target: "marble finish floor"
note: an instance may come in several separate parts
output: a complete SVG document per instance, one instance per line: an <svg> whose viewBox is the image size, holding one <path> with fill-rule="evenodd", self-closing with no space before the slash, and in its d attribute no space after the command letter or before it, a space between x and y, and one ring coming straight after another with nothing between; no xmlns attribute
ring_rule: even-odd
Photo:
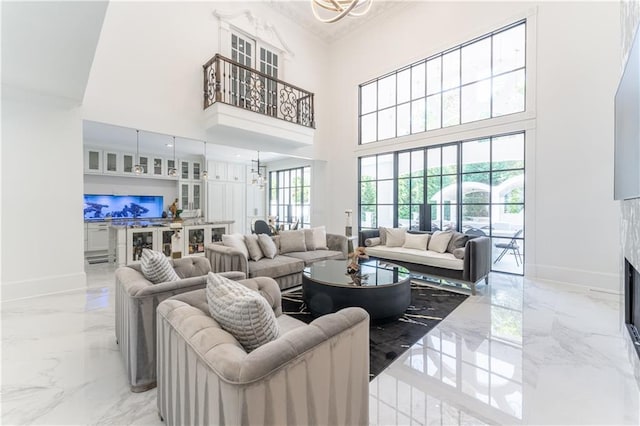
<svg viewBox="0 0 640 426"><path fill-rule="evenodd" d="M619 296L586 291L575 287L538 282L520 277L492 274L490 287L479 286L479 295L468 299L448 317L370 383L370 423L374 425L425 424L640 424L640 386L636 376L639 362L629 356L629 347L620 327ZM163 425L156 414L156 389L138 394L130 393L114 336L114 316L113 267L101 264L87 266L88 286L86 290L5 302L2 306L2 401L1 424L56 424Z"/></svg>

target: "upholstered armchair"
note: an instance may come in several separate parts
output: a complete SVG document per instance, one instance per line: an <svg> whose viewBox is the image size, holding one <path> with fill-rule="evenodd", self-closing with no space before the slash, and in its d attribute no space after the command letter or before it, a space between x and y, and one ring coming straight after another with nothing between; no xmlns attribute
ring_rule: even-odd
<svg viewBox="0 0 640 426"><path fill-rule="evenodd" d="M272 278L259 277L238 281L263 295L274 311L281 335L248 353L231 334L221 328L210 314L204 289L178 295L162 302L158 308L158 407L160 415L168 425L199 424L258 425L364 425L368 424L369 352L369 315L360 308L347 308L335 313L322 316L307 324L282 313L279 285Z"/></svg>
<svg viewBox="0 0 640 426"><path fill-rule="evenodd" d="M124 363L131 391L136 392L143 392L156 386L156 308L160 302L172 296L205 287L208 272L211 270L208 258L192 256L169 261L181 280L154 284L142 274L140 265L131 265L118 268L115 273L116 282L115 324L116 337ZM226 272L225 276L234 280L245 278L245 274L240 272Z"/></svg>

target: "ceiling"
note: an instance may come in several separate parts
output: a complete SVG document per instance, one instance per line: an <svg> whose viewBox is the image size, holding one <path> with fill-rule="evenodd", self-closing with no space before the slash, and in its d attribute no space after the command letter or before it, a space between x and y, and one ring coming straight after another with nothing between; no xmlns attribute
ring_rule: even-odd
<svg viewBox="0 0 640 426"><path fill-rule="evenodd" d="M63 100L72 105L79 105L82 101L107 7L108 1L97 0L85 2L53 2L3 1L1 6L2 74L3 93L7 89L29 91Z"/></svg>
<svg viewBox="0 0 640 426"><path fill-rule="evenodd" d="M328 42L332 42L342 38L358 28L369 22L376 17L402 4L407 4L409 0L396 0L390 1L384 0L374 0L370 10L366 15L359 17L354 17L348 16L334 23L322 23L315 18L312 11L311 0L269 0L270 6L281 14L289 18L306 30L314 34Z"/></svg>
<svg viewBox="0 0 640 426"><path fill-rule="evenodd" d="M136 152L136 129L118 126L94 121L83 120L83 135L84 145L98 148L109 149L116 151L131 152ZM173 157L173 146L166 146L173 143L173 136L140 129L139 136L139 152L160 155L167 157ZM230 146L207 143L207 157L222 161L251 164L251 160L257 160L257 150L251 150ZM204 155L204 141L180 137L175 137L176 157L187 156ZM260 152L260 160L266 162L286 158L286 155L270 152Z"/></svg>

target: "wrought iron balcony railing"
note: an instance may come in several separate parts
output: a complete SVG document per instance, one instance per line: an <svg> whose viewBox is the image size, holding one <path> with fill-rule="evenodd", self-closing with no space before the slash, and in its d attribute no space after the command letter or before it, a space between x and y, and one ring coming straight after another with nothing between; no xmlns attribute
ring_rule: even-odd
<svg viewBox="0 0 640 426"><path fill-rule="evenodd" d="M235 106L307 127L315 128L314 115L314 94L220 55L216 54L213 58L204 65L204 110L216 102Z"/></svg>

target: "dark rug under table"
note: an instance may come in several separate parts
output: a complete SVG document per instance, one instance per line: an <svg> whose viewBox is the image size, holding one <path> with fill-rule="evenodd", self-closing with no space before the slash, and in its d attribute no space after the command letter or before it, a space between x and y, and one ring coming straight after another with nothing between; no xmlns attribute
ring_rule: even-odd
<svg viewBox="0 0 640 426"><path fill-rule="evenodd" d="M396 358L407 350L448 315L469 296L466 295L414 284L411 284L411 303L403 315L396 320L384 322L372 322L370 326L370 381L374 378L388 366ZM282 293L282 302L283 312L306 323L310 323L314 318L308 311L302 300L302 289Z"/></svg>

